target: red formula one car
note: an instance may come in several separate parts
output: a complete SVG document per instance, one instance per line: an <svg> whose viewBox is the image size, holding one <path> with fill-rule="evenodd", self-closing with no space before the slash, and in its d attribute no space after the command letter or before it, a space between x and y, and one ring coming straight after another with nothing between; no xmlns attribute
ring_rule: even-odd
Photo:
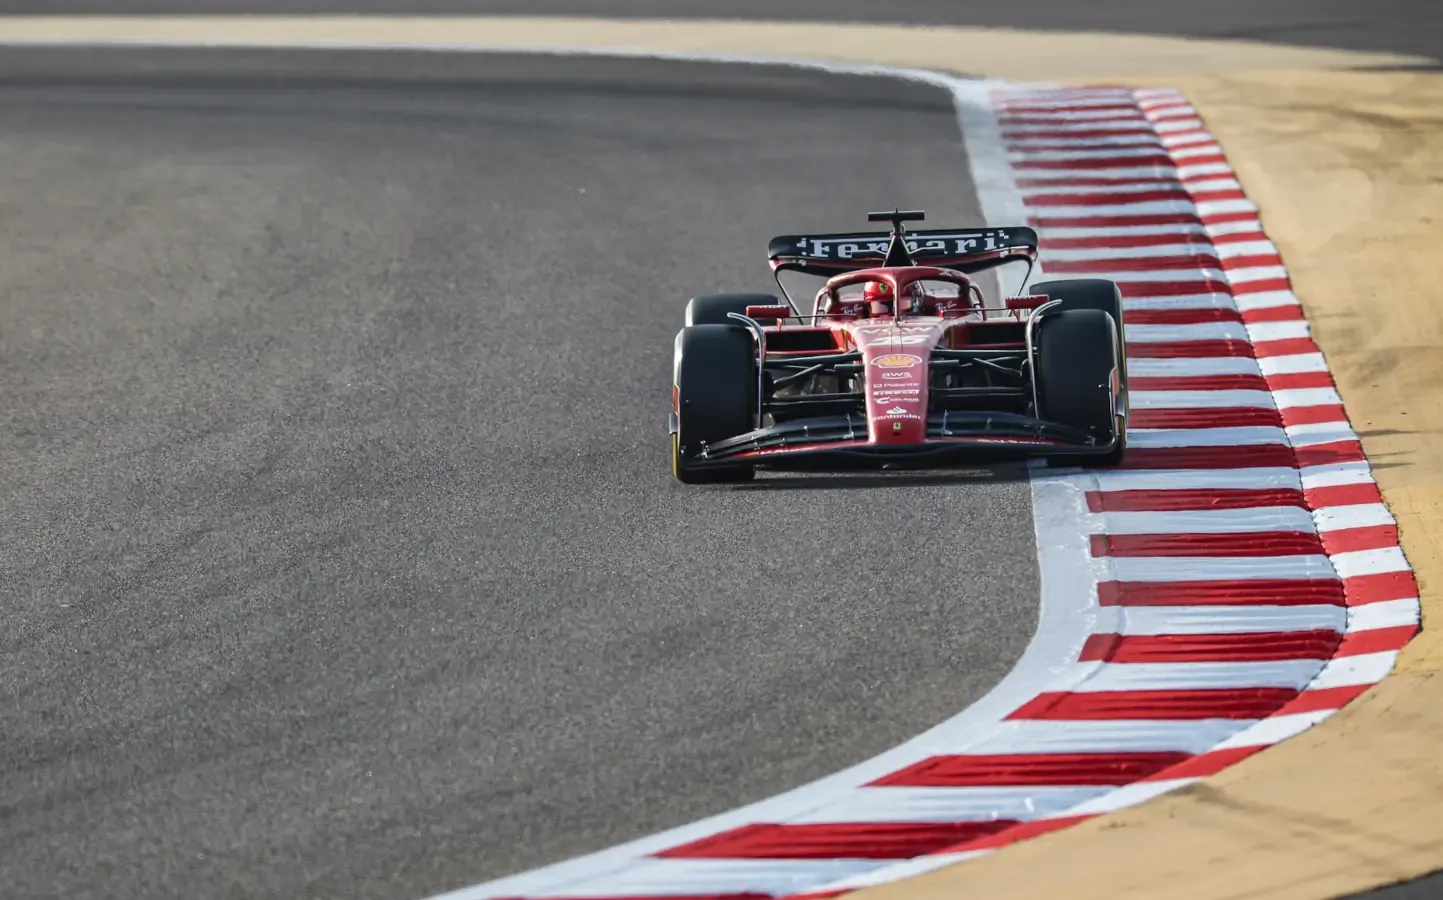
<svg viewBox="0 0 1443 900"><path fill-rule="evenodd" d="M769 259L785 303L772 294L716 294L693 298L675 342L673 408L670 418L674 475L686 484L750 480L757 469L925 468L997 459L1038 456L1085 465L1115 465L1124 456L1128 397L1121 296L1115 283L1099 279L1052 281L1031 286L1029 294L989 307L972 275L1014 261L1036 262L1037 235L1027 227L909 232L903 223L924 219L923 212L901 210L868 214L869 222L891 221L891 232L779 236L770 241ZM780 277L785 271L827 277L808 313L797 308Z"/></svg>

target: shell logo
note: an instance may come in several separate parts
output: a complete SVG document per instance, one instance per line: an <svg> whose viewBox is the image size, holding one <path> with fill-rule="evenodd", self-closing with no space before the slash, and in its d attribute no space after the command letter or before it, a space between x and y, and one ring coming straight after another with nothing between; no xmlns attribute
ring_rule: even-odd
<svg viewBox="0 0 1443 900"><path fill-rule="evenodd" d="M877 358L872 361L875 366L882 368L908 368L913 367L923 362L921 357L909 354L889 354Z"/></svg>

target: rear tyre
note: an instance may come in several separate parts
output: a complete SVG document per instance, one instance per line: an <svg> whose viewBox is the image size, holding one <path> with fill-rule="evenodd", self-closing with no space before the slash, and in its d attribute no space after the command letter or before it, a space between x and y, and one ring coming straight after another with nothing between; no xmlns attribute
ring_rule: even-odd
<svg viewBox="0 0 1443 900"><path fill-rule="evenodd" d="M1125 450L1125 417L1117 415L1115 392L1125 401L1126 387L1122 379L1122 357L1116 329L1107 312L1094 309L1074 309L1044 313L1038 324L1034 362L1038 394L1038 417L1082 431L1101 443L1108 443L1115 433L1121 439L1112 451L1082 456L1058 457L1053 461L1060 465L1075 464L1109 466L1121 463Z"/></svg>
<svg viewBox="0 0 1443 900"><path fill-rule="evenodd" d="M674 383L677 401L678 429L672 440L673 474L679 481L690 484L739 482L753 479L755 472L753 464L739 464L720 467L692 468L684 460L699 453L703 445L746 433L755 427L757 376L755 342L750 332L740 325L698 324L683 328L677 335L675 343Z"/></svg>
<svg viewBox="0 0 1443 900"><path fill-rule="evenodd" d="M685 319L685 326L706 324L729 325L741 325L738 321L729 317L728 313L734 312L744 315L748 306L771 306L784 305L776 296L768 293L719 293L692 298L687 305Z"/></svg>

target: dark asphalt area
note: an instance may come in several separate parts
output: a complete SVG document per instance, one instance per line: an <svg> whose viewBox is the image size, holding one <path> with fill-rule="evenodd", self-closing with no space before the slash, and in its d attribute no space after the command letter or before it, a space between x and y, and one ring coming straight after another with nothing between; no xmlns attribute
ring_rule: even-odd
<svg viewBox="0 0 1443 900"><path fill-rule="evenodd" d="M0 0L0 14L168 14L261 13L306 14L476 14L590 16L613 18L725 18L782 21L838 21L927 25L962 25L1072 31L1078 30L1251 40L1295 45L1406 53L1443 61L1443 3L1436 0L1088 0L886 0L585 0Z"/></svg>
<svg viewBox="0 0 1443 900"><path fill-rule="evenodd" d="M764 479L747 490L683 488L670 477L665 429L673 338L692 293L766 287L765 242L774 232L863 226L869 208L923 206L937 224L977 221L953 108L943 91L892 82L743 67L558 59L38 51L3 54L0 264L0 576L10 625L0 638L8 702L0 707L0 878L5 898L418 897L590 851L772 794L875 754L961 710L1007 671L1035 627L1035 548L1025 482L971 477Z"/></svg>
<svg viewBox="0 0 1443 900"><path fill-rule="evenodd" d="M0 632L6 702L0 713L0 897L418 897L583 853L774 793L874 754L960 710L1005 673L1032 632L1036 587L1026 486L1007 479L769 479L747 489L681 489L667 471L664 425L672 339L688 295L721 288L766 289L765 238L800 228L856 227L866 209L915 203L940 224L976 217L950 102L933 89L792 71L632 61L249 53L0 51L0 213L0 595L13 625ZM1198 3L763 2L363 0L123 0L127 12L485 12L942 22L1237 37L1443 56L1443 3L1316 0ZM117 12L114 0L0 0L0 13ZM1422 900L1443 892L1424 881L1377 897Z"/></svg>

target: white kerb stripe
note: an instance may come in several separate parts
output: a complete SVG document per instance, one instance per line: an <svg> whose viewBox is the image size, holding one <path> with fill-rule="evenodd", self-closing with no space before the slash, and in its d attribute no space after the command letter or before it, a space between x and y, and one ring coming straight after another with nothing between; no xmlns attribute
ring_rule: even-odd
<svg viewBox="0 0 1443 900"><path fill-rule="evenodd" d="M1163 582L1183 581L1274 579L1332 579L1336 572L1326 555L1298 555L1278 557L1098 557L1094 561L1100 580Z"/></svg>
<svg viewBox="0 0 1443 900"><path fill-rule="evenodd" d="M1410 569L1401 549L1397 546L1377 549L1345 552L1334 554L1330 557L1339 577L1346 578L1367 575L1409 571Z"/></svg>
<svg viewBox="0 0 1443 900"><path fill-rule="evenodd" d="M1184 720L1025 720L1006 722L1000 730L973 745L970 752L1004 754L1168 751L1200 753L1252 724L1251 720L1214 719L1202 721Z"/></svg>
<svg viewBox="0 0 1443 900"><path fill-rule="evenodd" d="M1307 510L1293 506L1175 511L1105 512L1097 514L1087 526L1093 533L1118 535L1221 534L1282 531L1313 533L1315 529L1313 517Z"/></svg>
<svg viewBox="0 0 1443 900"><path fill-rule="evenodd" d="M1335 710L1320 710L1309 712L1274 716L1257 722L1250 727L1242 730L1217 745L1213 750L1224 751L1249 747L1268 746L1282 741L1297 735L1329 718Z"/></svg>
<svg viewBox="0 0 1443 900"><path fill-rule="evenodd" d="M1133 391L1129 393L1132 409L1222 408L1244 407L1274 409L1274 394L1267 391L1240 390L1186 391Z"/></svg>
<svg viewBox="0 0 1443 900"><path fill-rule="evenodd" d="M1236 322L1211 322L1187 325L1125 325L1125 335L1128 341L1133 344L1231 340L1236 341L1246 341L1249 337L1245 326Z"/></svg>
<svg viewBox="0 0 1443 900"><path fill-rule="evenodd" d="M788 820L788 824L808 824L874 822L959 822L1008 820L1027 821L1089 800L1109 791L1109 787L1074 786L1066 787L887 787L863 787L842 795L832 802Z"/></svg>
<svg viewBox="0 0 1443 900"><path fill-rule="evenodd" d="M1419 623L1421 614L1420 603L1417 597L1366 604L1347 608L1347 624L1346 629L1349 633L1390 628L1413 626Z"/></svg>
<svg viewBox="0 0 1443 900"><path fill-rule="evenodd" d="M1298 606L1215 606L1139 607L1121 608L1119 633L1127 635L1151 636L1168 635L1280 633L1319 630L1343 631L1349 619L1347 607L1322 604Z"/></svg>
<svg viewBox="0 0 1443 900"><path fill-rule="evenodd" d="M592 898L664 895L747 893L783 895L880 868L889 861L879 860L835 859L803 860L660 859L640 857L608 872L591 874L584 882L568 881L526 891L527 896L537 898L587 897Z"/></svg>
<svg viewBox="0 0 1443 900"><path fill-rule="evenodd" d="M1318 531L1327 532L1345 529L1395 525L1396 521L1385 505L1381 503L1361 504L1325 507L1315 511L1314 517Z"/></svg>
<svg viewBox="0 0 1443 900"><path fill-rule="evenodd" d="M1187 359L1154 359L1129 356L1128 365L1130 377L1174 377L1241 374L1262 374L1263 370L1258 360L1244 357L1210 357Z"/></svg>
<svg viewBox="0 0 1443 900"><path fill-rule="evenodd" d="M1224 428L1198 429L1128 429L1129 446L1140 448L1169 448L1215 446L1249 446L1287 443L1287 437L1283 429L1271 426L1240 426Z"/></svg>
<svg viewBox="0 0 1443 900"><path fill-rule="evenodd" d="M1137 782L1066 812L1065 816L1095 815L1108 813L1143 803L1154 798L1197 782L1200 778L1186 778Z"/></svg>
<svg viewBox="0 0 1443 900"><path fill-rule="evenodd" d="M1302 488L1302 483L1297 469L1278 467L1261 467L1245 469L1123 470L1103 470L1089 473L1090 478L1095 479L1096 489L1105 491L1230 488L1237 489Z"/></svg>
<svg viewBox="0 0 1443 900"><path fill-rule="evenodd" d="M1374 684L1386 677L1396 662L1398 651L1385 651L1337 658L1327 661L1314 681L1308 685L1308 690L1316 690Z"/></svg>
<svg viewBox="0 0 1443 900"><path fill-rule="evenodd" d="M1076 665L1096 667L1093 672L1073 690L1079 693L1123 691L1184 690L1248 688L1282 688L1301 689L1316 677L1323 664L1322 660L1303 659L1261 662L1118 663L1081 663Z"/></svg>

